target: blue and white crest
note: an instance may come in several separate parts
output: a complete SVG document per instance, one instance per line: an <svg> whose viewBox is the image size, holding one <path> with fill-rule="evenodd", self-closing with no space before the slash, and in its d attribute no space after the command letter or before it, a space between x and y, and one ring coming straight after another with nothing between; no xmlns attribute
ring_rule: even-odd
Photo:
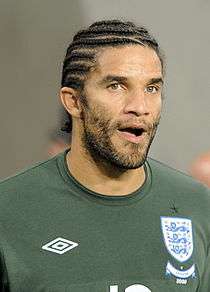
<svg viewBox="0 0 210 292"><path fill-rule="evenodd" d="M184 262L188 260L192 255L193 251L193 243L192 224L191 220L185 218L171 217L161 217L161 222L162 230L166 247L168 251L174 258L180 262Z"/></svg>

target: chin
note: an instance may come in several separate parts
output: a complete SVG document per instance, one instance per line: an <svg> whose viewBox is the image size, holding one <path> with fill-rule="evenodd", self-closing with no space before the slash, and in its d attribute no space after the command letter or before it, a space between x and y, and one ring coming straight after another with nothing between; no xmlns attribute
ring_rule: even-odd
<svg viewBox="0 0 210 292"><path fill-rule="evenodd" d="M120 156L110 157L109 162L111 164L116 167L120 169L128 170L131 169L135 169L139 168L143 166L146 160L147 156L146 154L142 156L140 160L138 155L138 159L133 159L128 160L124 155L124 157Z"/></svg>

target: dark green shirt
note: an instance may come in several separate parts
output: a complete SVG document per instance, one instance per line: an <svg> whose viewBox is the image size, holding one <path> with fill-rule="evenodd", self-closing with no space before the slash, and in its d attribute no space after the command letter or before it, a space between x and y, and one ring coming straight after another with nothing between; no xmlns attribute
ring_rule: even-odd
<svg viewBox="0 0 210 292"><path fill-rule="evenodd" d="M210 198L209 191L202 185L196 182L191 178L154 160L150 159L145 163L146 177L145 183L135 192L126 196L104 196L89 190L83 186L70 175L66 163L66 152L2 182L0 186L0 283L1 291L20 292L123 292L188 292L210 292L210 260L209 255L210 233Z"/></svg>

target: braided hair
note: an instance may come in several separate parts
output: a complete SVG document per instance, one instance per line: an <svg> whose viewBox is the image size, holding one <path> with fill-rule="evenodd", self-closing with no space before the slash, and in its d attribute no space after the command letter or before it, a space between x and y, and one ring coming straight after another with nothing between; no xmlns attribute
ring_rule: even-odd
<svg viewBox="0 0 210 292"><path fill-rule="evenodd" d="M66 55L63 63L63 67L61 85L63 87L70 87L78 90L82 92L84 88L84 84L90 69L96 66L96 55L101 48L131 45L139 44L140 45L152 48L157 54L161 62L162 67L163 69L163 58L156 40L151 36L146 28L137 26L131 22L126 22L119 20L105 20L96 22L89 26L87 29L81 30L74 36L72 42L67 49ZM71 132L72 128L72 122L70 114L69 119L61 129L62 131Z"/></svg>

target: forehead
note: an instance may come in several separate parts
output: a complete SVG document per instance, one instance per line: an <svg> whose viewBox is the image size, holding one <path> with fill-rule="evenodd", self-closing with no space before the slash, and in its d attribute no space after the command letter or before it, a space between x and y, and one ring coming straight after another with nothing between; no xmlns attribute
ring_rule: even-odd
<svg viewBox="0 0 210 292"><path fill-rule="evenodd" d="M100 50L96 58L96 65L95 70L91 73L95 73L99 76L104 76L108 74L116 74L124 76L133 77L141 76L146 78L161 77L162 75L162 68L160 60L158 56L154 50L150 48L139 45L129 45L131 46L114 47L116 48L111 47Z"/></svg>

